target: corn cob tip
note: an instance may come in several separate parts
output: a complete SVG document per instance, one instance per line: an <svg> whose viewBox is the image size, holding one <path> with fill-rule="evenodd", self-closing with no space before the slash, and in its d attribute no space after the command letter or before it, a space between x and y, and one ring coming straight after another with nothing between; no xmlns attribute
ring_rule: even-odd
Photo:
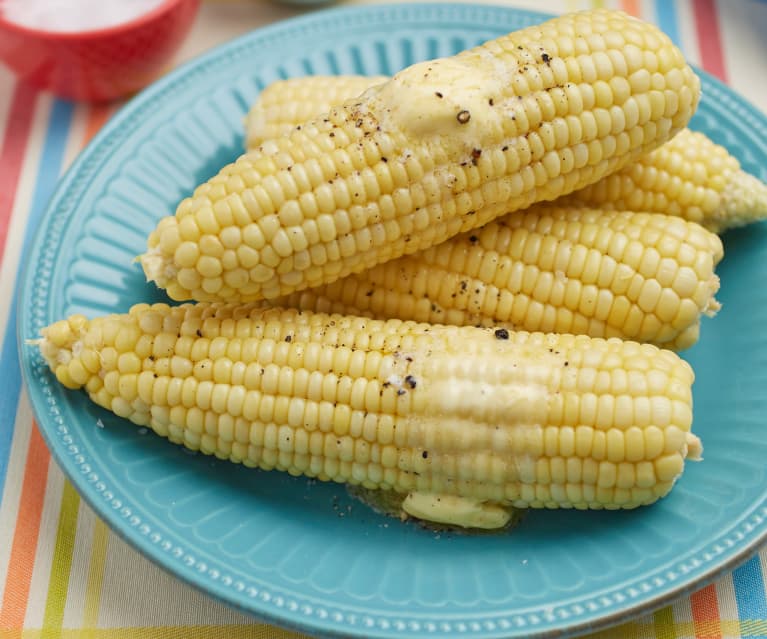
<svg viewBox="0 0 767 639"><path fill-rule="evenodd" d="M756 177L742 170L737 170L730 175L721 195L721 205L711 217L707 225L712 230L717 233L732 228L740 227L760 220L767 219L767 185Z"/></svg>
<svg viewBox="0 0 767 639"><path fill-rule="evenodd" d="M140 263L147 282L155 283L160 288L168 288L168 294L172 296L172 292L170 289L177 274L178 270L175 266L172 257L164 255L159 244L148 248L146 252L136 257L135 261Z"/></svg>
<svg viewBox="0 0 767 639"><path fill-rule="evenodd" d="M58 321L42 329L41 338L27 341L32 345L36 345L47 364L55 374L59 382L66 387L72 389L80 389L91 375L83 367L81 357L84 346L82 339L88 328L89 321L82 315L73 315L67 319Z"/></svg>
<svg viewBox="0 0 767 639"><path fill-rule="evenodd" d="M692 461L702 461L703 445L699 437L690 432L686 433L686 459Z"/></svg>

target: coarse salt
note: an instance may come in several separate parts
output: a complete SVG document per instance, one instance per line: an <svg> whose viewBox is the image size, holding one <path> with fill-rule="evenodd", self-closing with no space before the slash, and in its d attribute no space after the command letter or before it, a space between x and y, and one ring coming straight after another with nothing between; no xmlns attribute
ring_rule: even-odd
<svg viewBox="0 0 767 639"><path fill-rule="evenodd" d="M166 0L0 0L0 14L6 20L27 28L49 31L74 33L108 28L131 21L149 12L163 4Z"/></svg>

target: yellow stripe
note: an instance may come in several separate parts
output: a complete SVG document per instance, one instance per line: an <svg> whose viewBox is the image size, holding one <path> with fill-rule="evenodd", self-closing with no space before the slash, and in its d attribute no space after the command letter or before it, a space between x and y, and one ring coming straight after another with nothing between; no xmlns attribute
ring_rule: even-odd
<svg viewBox="0 0 767 639"><path fill-rule="evenodd" d="M310 639L307 635L297 634L271 626L254 622L253 624L212 625L198 626L149 626L130 628L87 628L88 636L93 639L184 639ZM660 625L656 620L631 622L592 634L584 636L583 639L636 639L640 637L652 637L659 639L666 637L694 637L696 630L693 622L664 623ZM721 620L721 631L724 636L759 636L767 634L767 623L763 620ZM85 634L84 629L62 629L59 635L62 639L82 639ZM24 629L20 639L46 639L45 631L40 629Z"/></svg>
<svg viewBox="0 0 767 639"><path fill-rule="evenodd" d="M91 633L97 626L107 554L108 530L103 521L96 519L95 521L87 581L84 606L83 623L84 628L89 629L83 634L83 638L95 636Z"/></svg>
<svg viewBox="0 0 767 639"><path fill-rule="evenodd" d="M674 639L678 636L675 631L675 627L673 615L673 611L671 606L666 606L653 614L654 627L656 639Z"/></svg>
<svg viewBox="0 0 767 639"><path fill-rule="evenodd" d="M94 639L245 639L312 639L307 635L297 634L268 625L255 623L250 625L192 626L158 626L127 628L94 628L88 629L88 636ZM83 629L63 629L56 635L62 639L82 639L84 635ZM27 629L22 632L21 639L47 639L46 631L37 629Z"/></svg>
<svg viewBox="0 0 767 639"><path fill-rule="evenodd" d="M57 529L50 579L46 599L41 639L54 639L62 636L61 632L72 563L77 524L77 518L80 501L79 497L69 481L64 481L62 500Z"/></svg>
<svg viewBox="0 0 767 639"><path fill-rule="evenodd" d="M588 636L588 639L639 639L641 624L633 622L629 622Z"/></svg>

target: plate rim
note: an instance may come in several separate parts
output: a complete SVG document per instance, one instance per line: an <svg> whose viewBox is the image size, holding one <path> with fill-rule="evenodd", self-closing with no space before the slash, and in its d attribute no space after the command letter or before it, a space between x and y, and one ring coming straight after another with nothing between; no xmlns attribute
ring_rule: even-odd
<svg viewBox="0 0 767 639"><path fill-rule="evenodd" d="M53 458L83 499L116 535L163 570L210 597L265 622L300 631L309 631L318 636L391 637L393 628L361 627L309 614L300 615L275 606L247 606L218 580L202 580L194 569L155 543L150 543L121 517L119 511L90 486L67 452L53 436L54 427L50 425L51 410L33 373L35 355L30 358L25 332L31 320L32 307L28 299L33 289L31 284L38 274L40 252L55 220L57 209L62 208L80 173L96 149L123 127L126 120L196 74L228 57L252 41L261 42L292 35L297 38L304 29L323 31L325 23L352 22L357 18L360 26L393 24L398 16L418 14L422 20L429 13L455 21L460 17L522 14L531 19L541 20L551 18L553 14L506 6L453 2L418 2L330 8L276 22L231 39L187 61L139 93L124 105L81 151L58 182L30 241L25 262L21 269L17 291L17 342L23 381L40 432ZM575 623L549 623L538 630L526 628L524 635L518 635L513 625L479 633L484 637L526 636L531 637L569 636L610 627L656 609L713 581L751 557L767 540L767 507L762 507L755 527L763 526L759 533L751 536L722 562L712 559L701 563L709 569L689 571L690 577L676 580L674 587L658 590L634 603L604 614L585 614ZM746 113L757 123L760 133L767 139L767 116L745 98L737 94L712 75L694 67L697 74L736 109ZM480 620L518 614L510 612L479 615ZM417 613L409 613L400 617L406 620L422 620ZM466 612L463 616L467 620L472 616ZM248 602L259 603L253 596ZM421 637L423 630L413 633ZM370 15L378 16L371 22Z"/></svg>

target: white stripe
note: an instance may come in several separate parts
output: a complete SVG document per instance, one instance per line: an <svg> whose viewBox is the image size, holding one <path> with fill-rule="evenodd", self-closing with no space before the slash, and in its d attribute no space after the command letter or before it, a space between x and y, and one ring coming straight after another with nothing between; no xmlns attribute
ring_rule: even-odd
<svg viewBox="0 0 767 639"><path fill-rule="evenodd" d="M650 22L657 24L657 20L655 14L654 4L654 0L640 0L639 5L639 17L644 20Z"/></svg>
<svg viewBox="0 0 767 639"><path fill-rule="evenodd" d="M764 26L767 22L767 2L718 2L717 6L725 67L729 84L753 104L767 113L767 87L762 80L764 76L764 57L767 51L764 39Z"/></svg>
<svg viewBox="0 0 767 639"><path fill-rule="evenodd" d="M694 11L692 0L680 0L677 4L677 25L679 33L681 48L688 62L699 67L701 66L700 50L698 41Z"/></svg>
<svg viewBox="0 0 767 639"><path fill-rule="evenodd" d="M96 517L92 510L82 501L80 501L78 512L71 570L69 580L63 620L63 626L71 628L80 627L83 622L92 548Z"/></svg>
<svg viewBox="0 0 767 639"><path fill-rule="evenodd" d="M36 102L35 112L32 119L30 136L27 142L12 209L2 264L0 266L0 300L12 300L19 266L20 255L35 188L36 180L52 107L52 98L41 93ZM11 304L0 304L0 335L5 335Z"/></svg>
<svg viewBox="0 0 767 639"><path fill-rule="evenodd" d="M32 427L32 411L25 391L22 387L19 399L10 449L5 483L0 506L0 601L2 601L6 585L12 544L17 522L23 482Z"/></svg>
<svg viewBox="0 0 767 639"><path fill-rule="evenodd" d="M160 626L221 625L251 623L253 619L205 595L172 576L138 553L118 536L110 532L108 539L108 550L105 563L98 628L117 628L143 626Z"/></svg>
<svg viewBox="0 0 767 639"><path fill-rule="evenodd" d="M677 624L692 623L692 614L691 601L689 597L684 597L675 601L672 606L672 614L673 622ZM685 639L684 635L679 635L676 639Z"/></svg>
<svg viewBox="0 0 767 639"><path fill-rule="evenodd" d="M63 490L65 479L62 471L51 458L48 472L37 546L32 571L28 603L24 623L24 628L42 628L57 538L58 523L61 511Z"/></svg>
<svg viewBox="0 0 767 639"><path fill-rule="evenodd" d="M738 611L736 599L734 583L732 577L732 573L728 573L718 579L715 583L720 620L738 620Z"/></svg>

